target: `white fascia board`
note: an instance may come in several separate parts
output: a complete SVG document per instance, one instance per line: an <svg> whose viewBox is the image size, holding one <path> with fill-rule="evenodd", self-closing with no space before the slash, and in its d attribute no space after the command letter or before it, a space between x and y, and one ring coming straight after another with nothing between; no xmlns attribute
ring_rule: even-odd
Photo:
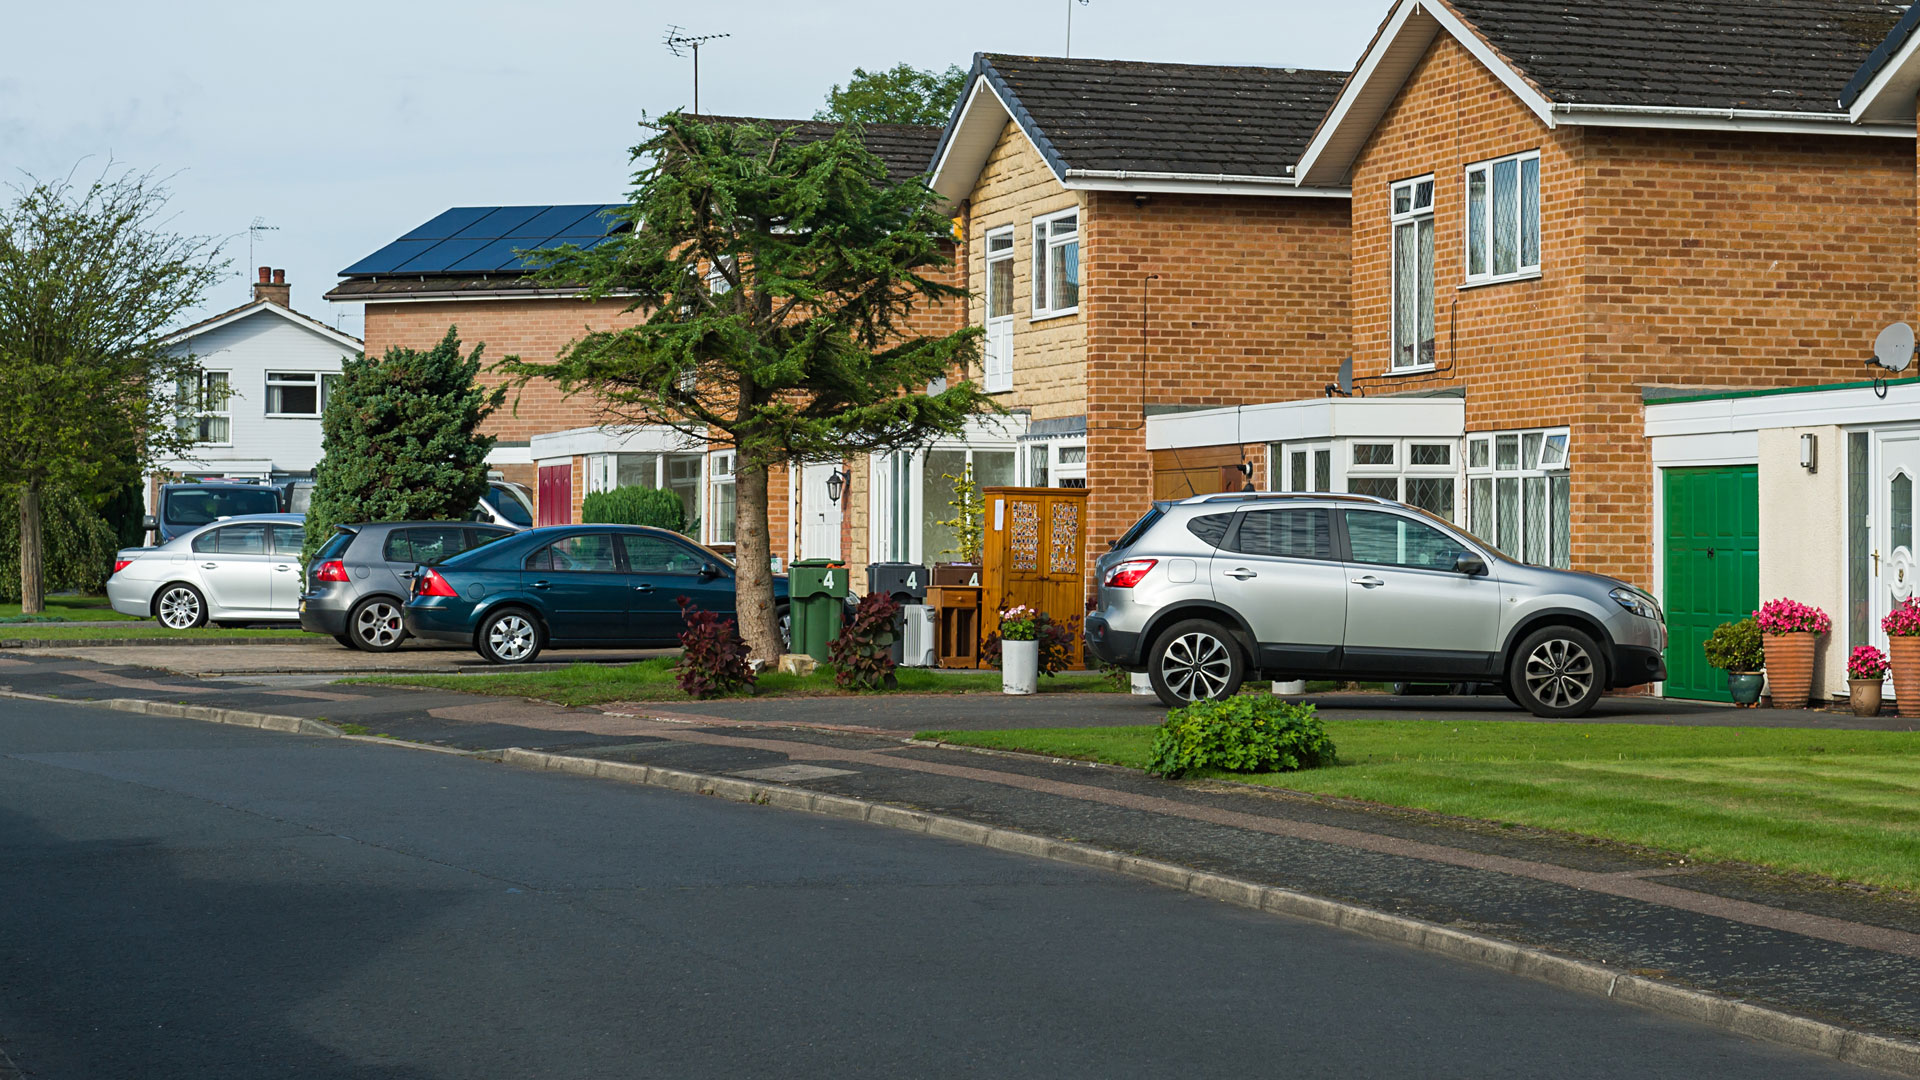
<svg viewBox="0 0 1920 1080"><path fill-rule="evenodd" d="M1291 178L1245 177L1226 175L1177 174L1122 171L1106 172L1087 170L1069 170L1062 185L1069 190L1085 190L1150 193L1314 197L1347 199L1351 197L1351 189L1343 187L1302 187Z"/></svg>
<svg viewBox="0 0 1920 1080"><path fill-rule="evenodd" d="M1671 436L1654 439L1650 441L1652 464L1657 468L1687 467L1758 463L1758 431Z"/></svg>
<svg viewBox="0 0 1920 1080"><path fill-rule="evenodd" d="M1645 436L1657 440L1671 437L1786 428L1912 424L1920 412L1920 382L1905 380L1887 384L1887 397L1879 398L1870 386L1839 388L1825 391L1670 403L1652 403L1645 406Z"/></svg>
<svg viewBox="0 0 1920 1080"><path fill-rule="evenodd" d="M482 292L428 293L397 295L377 295L339 298L335 303L398 304L410 303L542 299L582 299L585 289L519 289ZM607 293L607 298L617 298L633 295L629 293Z"/></svg>
<svg viewBox="0 0 1920 1080"><path fill-rule="evenodd" d="M1888 60L1855 100L1847 113L1853 123L1904 123L1911 131L1914 121L1916 93L1920 93L1920 32L1911 35L1897 54Z"/></svg>
<svg viewBox="0 0 1920 1080"><path fill-rule="evenodd" d="M1597 126L1660 129L1734 131L1791 134L1848 135L1915 139L1915 129L1909 125L1857 124L1844 113L1798 113L1760 110L1671 108L1648 106L1567 105L1553 106L1560 123L1571 126Z"/></svg>
<svg viewBox="0 0 1920 1080"><path fill-rule="evenodd" d="M929 181L929 186L949 202L957 204L970 197L1005 125L1011 120L1037 152L1038 148L983 73L977 77L954 127L953 136L947 143Z"/></svg>
<svg viewBox="0 0 1920 1080"><path fill-rule="evenodd" d="M625 427L605 426L586 427L533 435L525 452L534 460L565 458L588 454L684 452L704 450L707 444L663 424Z"/></svg>
<svg viewBox="0 0 1920 1080"><path fill-rule="evenodd" d="M496 444L488 453L485 460L488 465L526 465L534 462L531 446L502 446Z"/></svg>
<svg viewBox="0 0 1920 1080"><path fill-rule="evenodd" d="M170 347L196 338L262 313L271 313L298 328L357 352L364 347L363 341L317 322L313 322L276 304L262 300L237 309L215 321L183 331L163 340L161 345Z"/></svg>
<svg viewBox="0 0 1920 1080"><path fill-rule="evenodd" d="M1343 438L1395 437L1456 438L1464 436L1465 402L1459 398L1329 398L1323 397L1236 407L1225 407L1150 416L1146 423L1146 443L1148 450L1173 450L1209 446Z"/></svg>
<svg viewBox="0 0 1920 1080"><path fill-rule="evenodd" d="M1400 0L1302 156L1295 173L1301 183L1330 184L1344 181L1351 170L1352 156L1365 141L1365 136L1345 140L1352 148L1351 153L1330 150L1352 124L1365 123L1368 134L1398 95L1416 64L1431 46L1437 28L1445 30L1550 129L1557 126L1551 103L1444 4L1430 0ZM1378 106L1358 110L1362 101Z"/></svg>

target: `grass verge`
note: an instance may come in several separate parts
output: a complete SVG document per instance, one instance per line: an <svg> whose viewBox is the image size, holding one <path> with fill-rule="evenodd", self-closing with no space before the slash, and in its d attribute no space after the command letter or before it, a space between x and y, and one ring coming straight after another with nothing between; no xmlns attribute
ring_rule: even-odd
<svg viewBox="0 0 1920 1080"><path fill-rule="evenodd" d="M21 603L0 603L0 633L10 629L17 625L32 625L65 621L140 621L139 617L122 614L113 610L105 596L56 595L46 597L43 614L34 616L23 615Z"/></svg>
<svg viewBox="0 0 1920 1080"><path fill-rule="evenodd" d="M0 640L43 641L51 642L85 640L203 640L211 642L245 640L304 638L316 641L332 641L325 636L308 634L298 629L202 628L190 630L175 630L150 623L108 627L82 627L62 626L57 623L25 623L21 624L0 624Z"/></svg>
<svg viewBox="0 0 1920 1080"><path fill-rule="evenodd" d="M672 658L657 658L626 665L575 664L555 671L472 675L379 675L345 679L341 682L410 686L543 700L570 706L590 705L618 701L693 701L675 684ZM941 693L1000 692L1001 678L998 671L945 672L903 667L897 671L898 693L920 694ZM773 671L760 675L753 697L850 695L834 685L831 673L823 669L802 678ZM1094 673L1065 673L1040 680L1041 693L1068 691L1088 692L1111 691L1114 687Z"/></svg>
<svg viewBox="0 0 1920 1080"><path fill-rule="evenodd" d="M1339 765L1297 773L1227 776L1232 780L1580 834L1672 851L1701 861L1733 861L1910 891L1920 890L1920 733L1526 722L1358 721L1323 721L1339 749ZM1137 768L1144 766L1154 727L921 733L923 739L1100 761Z"/></svg>

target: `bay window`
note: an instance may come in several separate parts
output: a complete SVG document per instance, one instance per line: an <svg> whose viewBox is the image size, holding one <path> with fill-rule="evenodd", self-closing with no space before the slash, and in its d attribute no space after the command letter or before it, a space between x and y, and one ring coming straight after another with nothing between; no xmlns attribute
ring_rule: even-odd
<svg viewBox="0 0 1920 1080"><path fill-rule="evenodd" d="M1569 434L1565 428L1469 435L1468 440L1468 476L1469 530L1509 555L1526 563L1564 568L1570 567Z"/></svg>
<svg viewBox="0 0 1920 1080"><path fill-rule="evenodd" d="M1347 492L1402 501L1449 521L1456 521L1457 446L1454 442L1410 439L1370 439L1351 442L1351 461L1347 470Z"/></svg>
<svg viewBox="0 0 1920 1080"><path fill-rule="evenodd" d="M608 491L621 487L637 487L672 491L680 499L689 536L699 536L702 517L701 477L704 454L697 452L671 452L667 453L619 453L590 455L587 460L587 493Z"/></svg>
<svg viewBox="0 0 1920 1080"><path fill-rule="evenodd" d="M1080 280L1078 210L1070 210L1034 219L1033 292L1033 315L1036 319L1077 313Z"/></svg>
<svg viewBox="0 0 1920 1080"><path fill-rule="evenodd" d="M1473 284L1534 276L1540 271L1540 157L1535 150L1466 167L1465 283Z"/></svg>
<svg viewBox="0 0 1920 1080"><path fill-rule="evenodd" d="M1429 369L1435 361L1433 176L1398 183L1392 186L1393 287L1391 368L1395 371Z"/></svg>

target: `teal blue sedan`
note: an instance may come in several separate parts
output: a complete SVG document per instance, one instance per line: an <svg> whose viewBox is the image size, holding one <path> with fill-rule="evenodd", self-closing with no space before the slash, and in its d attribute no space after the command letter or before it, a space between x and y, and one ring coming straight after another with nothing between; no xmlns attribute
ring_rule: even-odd
<svg viewBox="0 0 1920 1080"><path fill-rule="evenodd" d="M735 607L735 569L725 557L674 533L649 527L602 524L546 527L530 530L416 569L412 594L402 611L406 631L417 638L470 644L487 661L504 665L530 662L545 648L640 648L677 646L685 626L679 601L684 598L698 609L732 617ZM784 642L789 632L787 579L774 577L778 622Z"/></svg>

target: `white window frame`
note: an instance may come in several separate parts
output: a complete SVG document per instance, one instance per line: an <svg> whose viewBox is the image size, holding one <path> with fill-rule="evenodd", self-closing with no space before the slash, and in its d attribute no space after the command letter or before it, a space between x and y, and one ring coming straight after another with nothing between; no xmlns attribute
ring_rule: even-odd
<svg viewBox="0 0 1920 1080"><path fill-rule="evenodd" d="M1512 558L1543 566L1566 568L1570 565L1570 430L1565 427L1470 432L1466 437L1465 470L1467 481L1465 494L1466 517L1463 526ZM1528 551L1526 530L1529 502L1543 497L1544 552ZM1518 518L1512 525L1511 541L1502 537L1504 523L1499 512L1501 481L1513 482ZM1567 487L1568 515L1565 521L1556 521L1553 508L1555 483ZM1498 453L1502 439L1515 439L1515 464L1502 467ZM1528 464L1529 440L1538 438L1538 456ZM1473 495L1477 480L1484 486L1485 496ZM1475 451L1484 452L1484 464L1475 464ZM1483 496L1487 501L1483 518L1479 501ZM1543 481L1529 486L1528 479Z"/></svg>
<svg viewBox="0 0 1920 1080"><path fill-rule="evenodd" d="M738 522L737 494L735 472L736 450L712 451L708 456L706 492L707 509L702 526L702 541L709 544L733 544L737 542L735 537L720 537L716 525L719 519L720 495L721 488L736 489L735 512L735 532L737 537Z"/></svg>
<svg viewBox="0 0 1920 1080"><path fill-rule="evenodd" d="M1419 325L1419 310L1414 311L1414 355L1411 361L1402 362L1399 343L1400 335L1398 298L1400 271L1398 255L1399 236L1402 229L1411 229L1414 236L1415 259L1418 260L1419 225L1424 221L1431 233L1434 229L1434 206L1437 187L1435 175L1429 174L1390 183L1389 200L1390 224L1389 248L1390 276L1390 339L1389 374L1421 373L1435 370L1434 359L1420 356ZM1433 276L1436 268L1430 263L1428 267L1429 287L1428 291L1427 322L1430 330L1435 327ZM1409 207L1406 211L1398 210L1396 204L1402 191L1407 192ZM1422 205L1419 200L1422 184L1425 188L1426 202ZM1437 334L1426 342L1431 347L1437 340Z"/></svg>
<svg viewBox="0 0 1920 1080"><path fill-rule="evenodd" d="M265 373L266 398L263 404L267 410L263 414L266 418L281 419L319 419L324 412L326 376L332 373L314 371L270 370ZM271 411L276 388L310 389L314 391L316 406L314 412L281 412Z"/></svg>
<svg viewBox="0 0 1920 1080"><path fill-rule="evenodd" d="M196 437L193 441L194 446L229 447L234 446L231 402L233 398L232 372L225 369L201 369L198 377L196 398L192 403L193 409L192 414L180 416L181 426L191 425ZM197 438L207 420L222 419L226 422L227 437L224 441L204 440ZM222 396L219 409L207 408L207 381L210 376L219 376L224 380L225 392Z"/></svg>
<svg viewBox="0 0 1920 1080"><path fill-rule="evenodd" d="M1464 168L1462 188L1462 246L1463 288L1537 278L1541 275L1541 250L1540 153L1537 149L1470 164ZM1514 244L1516 265L1514 270L1502 273L1495 270L1495 237L1494 173L1495 167L1510 162L1514 164L1516 176L1513 199ZM1473 181L1476 174L1484 175L1483 190L1486 203L1479 223L1485 263L1479 272L1474 272L1472 260L1474 213ZM1523 211L1526 204L1527 174L1526 165L1533 162L1534 245L1533 260L1530 264L1524 259L1526 230Z"/></svg>
<svg viewBox="0 0 1920 1080"><path fill-rule="evenodd" d="M1016 462L1016 481L1024 487L1085 488L1087 472L1086 453L1087 445L1084 436L1030 441L1020 444ZM1040 471L1034 468L1034 456L1043 456L1045 464ZM1076 456L1078 461L1066 461L1069 456Z"/></svg>
<svg viewBox="0 0 1920 1080"><path fill-rule="evenodd" d="M997 314L992 310L992 275L997 264L1005 263L1011 280L1016 254L1015 228L1009 225L989 230L984 235L985 269L983 296L985 339L983 354L983 389L989 393L1001 393L1013 390L1012 327L1014 316L1013 283L1009 284L1006 310ZM1004 249L996 252L995 244L1004 240Z"/></svg>
<svg viewBox="0 0 1920 1080"><path fill-rule="evenodd" d="M1389 497L1401 502L1407 502L1407 479L1449 479L1454 480L1451 503L1443 515L1448 521L1457 523L1460 519L1463 486L1460 481L1462 444L1460 440L1441 437L1379 438L1354 437L1344 441L1345 473L1341 480L1342 489L1352 493L1354 479L1393 479L1393 493ZM1354 460L1360 445L1386 445L1392 448L1392 460L1388 463L1359 464ZM1446 464L1414 464L1413 452L1416 447L1442 447L1448 451Z"/></svg>
<svg viewBox="0 0 1920 1080"><path fill-rule="evenodd" d="M929 565L935 556L945 559L953 557L939 552L925 553L924 523L927 456L930 451L964 452L966 466L974 469L976 453L1004 453L1013 455L1015 480L1019 479L1024 444L1012 441L982 441L976 442L938 442L927 448L869 455L869 548L875 561L897 561Z"/></svg>
<svg viewBox="0 0 1920 1080"><path fill-rule="evenodd" d="M1080 249L1082 238L1079 207L1035 217L1032 222L1034 247L1031 267L1032 321L1075 315L1079 311L1078 295L1073 305L1064 307L1053 306L1049 292L1050 270L1057 258L1056 251L1071 244L1075 249L1076 281L1081 267ZM1053 223L1072 218L1076 224L1070 238L1056 237L1053 232ZM1084 281L1080 280L1080 288L1084 290Z"/></svg>

